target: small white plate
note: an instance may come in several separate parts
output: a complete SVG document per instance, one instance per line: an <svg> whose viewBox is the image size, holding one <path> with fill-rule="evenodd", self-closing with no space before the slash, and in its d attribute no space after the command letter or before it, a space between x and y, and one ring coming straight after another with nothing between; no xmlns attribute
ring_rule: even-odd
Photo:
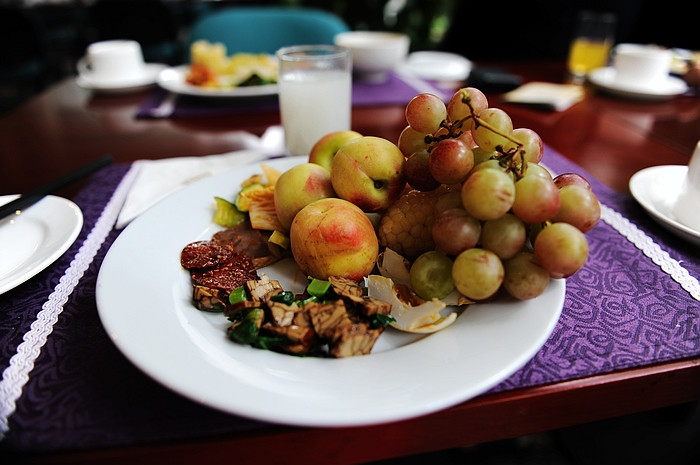
<svg viewBox="0 0 700 465"><path fill-rule="evenodd" d="M81 230L83 223L83 216L79 207L69 200L54 196L47 196L35 204L25 209L18 215L11 215L0 220L0 294L5 292L23 283L47 267L63 254L74 242ZM18 197L17 195L0 196L0 205L4 205Z"/></svg>
<svg viewBox="0 0 700 465"><path fill-rule="evenodd" d="M459 55L447 52L425 51L412 52L407 58L406 61L399 66L399 70L405 70L420 78L439 81L463 81L467 79L472 69L472 63L467 59Z"/></svg>
<svg viewBox="0 0 700 465"><path fill-rule="evenodd" d="M165 69L159 74L157 81L158 85L167 90L174 93L185 95L205 97L249 97L275 95L278 91L278 86L274 84L255 86L236 87L228 89L211 88L195 86L187 83L186 78L189 69L189 65L182 65Z"/></svg>
<svg viewBox="0 0 700 465"><path fill-rule="evenodd" d="M81 87L90 90L98 91L106 93L118 93L131 92L144 89L157 83L158 74L168 66L162 64L146 64L143 76L128 80L110 81L106 81L89 74L79 74L76 79L77 84Z"/></svg>
<svg viewBox="0 0 700 465"><path fill-rule="evenodd" d="M669 76L663 84L651 87L645 86L634 87L627 84L622 84L615 81L616 70L611 67L607 67L591 71L588 76L589 81L602 89L613 94L629 98L644 100L665 100L680 95L688 91L688 85L680 78Z"/></svg>
<svg viewBox="0 0 700 465"><path fill-rule="evenodd" d="M680 237L700 247L700 232L693 229L677 221L672 213L673 205L678 197L688 171L688 167L684 165L665 165L646 168L634 174L631 178L629 183L631 194L641 205L659 224Z"/></svg>
<svg viewBox="0 0 700 465"><path fill-rule="evenodd" d="M118 237L106 255L98 275L96 293L99 316L110 338L131 362L165 386L193 400L222 411L270 422L308 426L353 426L396 421L434 412L483 393L515 372L531 359L546 341L559 319L565 296L565 280L552 280L544 294L527 302L504 298L467 308L448 329L422 337L388 328L381 336L370 355L338 359L293 356L257 349L230 341L224 333L230 322L221 313L201 312L193 305L191 277L180 265L181 250L190 242L210 238L219 228L212 223L214 195L233 199L241 182L253 174L261 173L259 164L251 164L195 182L159 203L134 220ZM278 279L285 288L298 293L305 281L293 262L281 262L263 270L273 279ZM302 156L265 162L282 171L304 161Z"/></svg>

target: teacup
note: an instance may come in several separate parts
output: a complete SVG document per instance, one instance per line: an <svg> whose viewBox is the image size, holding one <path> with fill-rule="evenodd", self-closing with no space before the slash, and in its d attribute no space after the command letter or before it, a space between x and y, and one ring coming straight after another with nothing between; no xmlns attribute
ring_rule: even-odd
<svg viewBox="0 0 700 465"><path fill-rule="evenodd" d="M80 74L95 81L106 82L126 82L142 78L145 72L145 64L141 47L137 41L131 40L108 40L92 43L87 48L86 55L78 61L77 67Z"/></svg>
<svg viewBox="0 0 700 465"><path fill-rule="evenodd" d="M615 79L616 83L633 87L652 87L656 85L663 85L668 77L672 62L672 54L671 50L657 46L627 43L616 45L614 51L613 64L615 71Z"/></svg>
<svg viewBox="0 0 700 465"><path fill-rule="evenodd" d="M685 179L682 185L680 194L673 206L672 213L675 218L681 223L699 232L700 232L700 210L697 205L700 205L700 142L698 142L695 149L688 166L688 171Z"/></svg>

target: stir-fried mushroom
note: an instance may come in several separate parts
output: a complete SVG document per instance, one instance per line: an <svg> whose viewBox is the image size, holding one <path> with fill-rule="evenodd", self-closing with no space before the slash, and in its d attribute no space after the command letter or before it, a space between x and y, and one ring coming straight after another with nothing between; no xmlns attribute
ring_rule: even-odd
<svg viewBox="0 0 700 465"><path fill-rule="evenodd" d="M335 357L362 355L370 353L378 337L383 331L384 326L374 324L371 318L377 314L388 315L391 309L389 304L363 295L364 291L357 283L337 278L329 279L333 289L328 300L323 302L309 301L302 305L284 300L284 292L278 282L270 279L263 273L259 279L246 282L245 287L248 299L245 304L241 303L231 304L224 314L233 318L235 326L243 318L250 307L257 311L261 309L266 318L258 330L262 340L252 342L273 350L299 355L320 352L323 346L327 346L326 354Z"/></svg>

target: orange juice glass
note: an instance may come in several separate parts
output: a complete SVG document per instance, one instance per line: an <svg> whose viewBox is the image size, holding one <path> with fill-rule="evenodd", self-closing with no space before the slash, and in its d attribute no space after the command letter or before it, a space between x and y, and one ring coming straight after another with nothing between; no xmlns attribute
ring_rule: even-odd
<svg viewBox="0 0 700 465"><path fill-rule="evenodd" d="M596 41L585 38L578 38L573 41L569 54L568 63L568 68L571 74L575 76L584 76L594 69L603 67L607 64L609 57L612 43L608 41Z"/></svg>
<svg viewBox="0 0 700 465"><path fill-rule="evenodd" d="M611 48L613 44L616 21L615 15L608 13L597 13L585 11L578 14L576 31L571 44L568 60L568 71L575 78L582 79L592 70L603 67L607 64Z"/></svg>

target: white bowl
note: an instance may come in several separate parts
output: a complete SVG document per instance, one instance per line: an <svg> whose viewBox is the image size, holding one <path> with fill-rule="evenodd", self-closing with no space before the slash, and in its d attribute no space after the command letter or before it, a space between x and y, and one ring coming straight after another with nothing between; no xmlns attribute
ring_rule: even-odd
<svg viewBox="0 0 700 465"><path fill-rule="evenodd" d="M383 82L387 77L389 72L394 69L405 60L409 50L410 40L407 35L399 33L375 31L351 31L337 34L334 41L336 45L349 48L352 52L353 62L353 72L360 80L375 82Z"/></svg>

